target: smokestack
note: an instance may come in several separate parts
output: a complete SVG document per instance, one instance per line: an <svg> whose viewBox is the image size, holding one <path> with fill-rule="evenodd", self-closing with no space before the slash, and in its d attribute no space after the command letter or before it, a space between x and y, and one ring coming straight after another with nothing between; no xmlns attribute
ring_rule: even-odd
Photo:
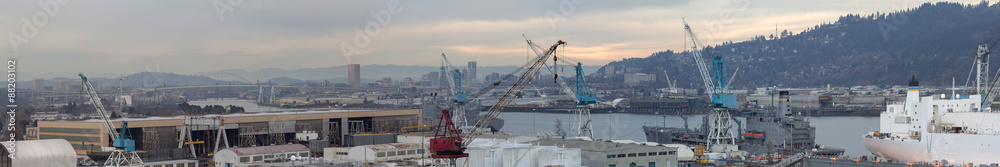
<svg viewBox="0 0 1000 167"><path fill-rule="evenodd" d="M777 111L778 116L791 116L790 108L790 99L789 92L787 91L779 91L779 95L778 112Z"/></svg>

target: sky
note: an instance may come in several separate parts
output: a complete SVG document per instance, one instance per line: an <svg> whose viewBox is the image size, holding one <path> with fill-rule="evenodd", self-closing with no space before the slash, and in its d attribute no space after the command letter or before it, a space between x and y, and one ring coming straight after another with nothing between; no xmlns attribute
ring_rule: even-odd
<svg viewBox="0 0 1000 167"><path fill-rule="evenodd" d="M812 0L808 2L791 0L724 0L702 1L679 0L633 1L559 0L457 1L368 0L362 1L313 1L297 0L275 1L238 0L114 0L98 1L41 0L37 1L0 1L0 34L7 40L0 40L0 55L16 59L18 72L36 75L88 73L123 74L151 71L185 74L230 69L253 71L268 68L286 69L320 68L350 64L383 64L440 66L440 52L445 52L453 63L460 65L467 61L477 61L480 66L522 65L529 54L523 35L542 47L550 46L559 40L567 41L562 56L590 65L601 65L626 58L645 57L657 51L685 49L682 17L705 44L713 45L728 41L739 42L758 35L773 35L776 29L798 33L817 24L834 22L842 15L887 12L916 7L923 3L937 1L911 0L863 1L859 0ZM980 0L960 0L961 3L978 3Z"/></svg>

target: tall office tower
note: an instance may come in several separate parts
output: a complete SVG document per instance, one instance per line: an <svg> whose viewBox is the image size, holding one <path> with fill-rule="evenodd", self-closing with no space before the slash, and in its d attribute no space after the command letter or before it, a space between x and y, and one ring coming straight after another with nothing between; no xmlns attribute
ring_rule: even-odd
<svg viewBox="0 0 1000 167"><path fill-rule="evenodd" d="M360 64L348 64L348 84L353 85L360 85L360 81L361 77L360 78L361 72L361 68Z"/></svg>

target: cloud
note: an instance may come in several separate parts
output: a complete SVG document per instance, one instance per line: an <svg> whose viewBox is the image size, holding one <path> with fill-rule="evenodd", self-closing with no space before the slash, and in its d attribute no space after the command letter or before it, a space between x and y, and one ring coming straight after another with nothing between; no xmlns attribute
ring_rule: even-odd
<svg viewBox="0 0 1000 167"><path fill-rule="evenodd" d="M712 45L727 41L741 41L757 35L774 34L774 25L797 33L816 24L835 21L838 16L853 13L865 14L914 7L909 1L853 1L819 0L804 5L798 1L697 1L679 0L657 1L600 1L586 0L530 1L400 1L401 11L391 16L391 22L355 56L345 58L339 46L341 42L351 42L357 34L355 28L376 20L370 12L386 10L389 1L244 1L223 14L222 21L212 1L181 0L177 1L73 1L60 7L60 12L26 44L21 45L19 54L14 55L8 40L0 40L0 52L38 66L24 66L23 70L39 73L77 72L130 73L143 71L146 66L160 64L164 71L186 74L225 69L259 70L266 68L298 69L303 68L320 68L347 64L348 59L355 64L439 65L439 51L443 48L453 62L478 61L481 66L521 65L528 54L521 34L525 34L540 45L547 46L558 40L570 42L563 56L591 65L599 65L624 58L647 56L655 52L669 49L682 51L685 43L680 18L684 17ZM41 10L36 1L5 1L0 4L0 34L19 31L22 25L21 19ZM705 22L721 22L725 30L714 33ZM562 19L554 24L550 12L561 13ZM965 0L966 4L979 1ZM572 8L570 13L560 12Z"/></svg>

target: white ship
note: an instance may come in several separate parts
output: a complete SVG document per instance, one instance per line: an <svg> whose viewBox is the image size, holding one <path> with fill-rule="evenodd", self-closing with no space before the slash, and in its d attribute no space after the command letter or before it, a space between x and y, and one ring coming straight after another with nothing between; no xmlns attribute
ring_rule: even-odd
<svg viewBox="0 0 1000 167"><path fill-rule="evenodd" d="M964 163L987 164L1000 162L1000 116L1000 112L994 111L987 107L983 107L981 95L960 96L952 95L935 95L920 97L919 85L914 76L909 85L905 103L888 105L885 111L880 114L880 126L879 131L867 133L862 139L867 149L873 154L880 157L895 160L910 162L932 162L945 160L949 163Z"/></svg>

